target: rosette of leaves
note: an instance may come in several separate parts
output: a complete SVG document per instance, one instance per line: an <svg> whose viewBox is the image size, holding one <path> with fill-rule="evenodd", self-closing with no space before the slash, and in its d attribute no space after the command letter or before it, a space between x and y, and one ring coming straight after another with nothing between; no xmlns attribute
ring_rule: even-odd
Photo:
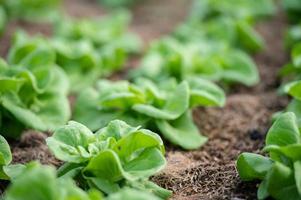
<svg viewBox="0 0 301 200"><path fill-rule="evenodd" d="M259 77L256 65L247 54L240 50L229 47L226 43L215 42L211 41L201 41L188 43L184 44L172 38L166 38L155 43L150 49L143 59L140 67L130 73L131 78L140 77L145 77L157 81L164 80L171 77L175 78L178 80L185 80L186 78L196 76L215 81L222 81L228 83L241 83L248 86L251 86L255 84L259 81Z"/></svg>
<svg viewBox="0 0 301 200"><path fill-rule="evenodd" d="M67 95L69 84L67 76L62 69L55 65L55 53L47 43L39 42L40 38L36 38L36 41L24 43L20 42L16 42L10 50L8 54L8 65L1 59L0 64L0 129L1 133L7 137L18 137L24 129L29 128L42 131L46 131L53 130L67 122L70 116L70 110Z"/></svg>
<svg viewBox="0 0 301 200"><path fill-rule="evenodd" d="M108 16L97 19L83 19L79 20L73 19L67 19L63 20L59 19L56 23L55 30L55 36L61 38L73 41L77 41L83 39L88 40L92 43L94 47L100 51L107 48L118 48L122 49L126 53L136 53L140 50L141 42L139 38L134 34L128 31L128 27L131 20L131 16L129 12L124 11L120 11L112 14Z"/></svg>
<svg viewBox="0 0 301 200"><path fill-rule="evenodd" d="M266 139L266 145L263 150L268 153L268 156L264 156L252 153L242 153L237 160L237 166L238 172L242 180L246 181L257 180L261 181L257 193L258 199L265 199L269 197L272 197L276 199L301 199L301 186L300 182L301 178L301 144L300 129L297 124L296 116L293 113L289 112L280 115L269 130Z"/></svg>
<svg viewBox="0 0 301 200"><path fill-rule="evenodd" d="M100 191L93 189L86 191L80 188L76 185L72 179L64 177L57 177L57 173L53 167L39 164L38 162L33 162L26 164L22 170L22 173L18 174L12 181L9 187L5 192L3 200L30 200L34 199L53 200L68 200L72 199L77 200L142 200L161 200L158 197L148 192L130 188L125 188L111 195L104 197Z"/></svg>
<svg viewBox="0 0 301 200"><path fill-rule="evenodd" d="M190 20L204 20L221 16L231 17L235 19L244 19L249 21L253 21L258 19L264 17L272 16L275 12L276 8L275 4L273 0L258 0L254 1L240 0L229 0L225 1L213 0L195 0L192 9Z"/></svg>
<svg viewBox="0 0 301 200"><path fill-rule="evenodd" d="M66 162L59 170L59 177L72 177L77 180L81 187L95 188L107 194L112 194L119 191L124 187L130 187L145 191L151 192L164 199L170 196L170 191L164 189L149 181L148 178L163 169L166 164L164 156L164 147L161 138L156 134L148 130L130 126L122 121L116 120L111 122L105 127L97 131L95 134L82 124L72 121L67 125L57 129L51 137L47 138L47 144L55 157Z"/></svg>
<svg viewBox="0 0 301 200"><path fill-rule="evenodd" d="M194 2L190 16L187 21L176 30L175 34L179 39L187 41L194 41L200 38L224 42L247 50L251 52L256 52L264 48L264 42L260 35L252 27L259 18L270 16L274 14L275 8L273 1L269 0L258 0L254 1L238 0L239 1L232 0L228 1L208 0L196 0Z"/></svg>
<svg viewBox="0 0 301 200"><path fill-rule="evenodd" d="M56 25L55 36L52 40L52 44L57 54L57 64L65 69L70 78L72 86L71 91L77 92L93 84L97 78L110 75L115 71L121 69L125 64L130 54L138 53L141 46L141 41L137 36L127 31L128 26L130 19L130 15L126 12L119 12L97 20L90 19L76 20L69 19L65 20L59 20Z"/></svg>
<svg viewBox="0 0 301 200"><path fill-rule="evenodd" d="M201 39L204 40L212 40L227 43L234 47L238 47L246 50L252 53L258 52L263 49L265 45L264 41L260 35L253 28L251 23L245 20L237 20L226 16L222 16L200 22L193 21L189 23L185 23L177 28L174 34L179 40L187 42L197 41Z"/></svg>
<svg viewBox="0 0 301 200"><path fill-rule="evenodd" d="M57 178L56 172L54 168L50 166L45 166L41 165L37 162L32 162L25 165L21 172L15 177L11 181L11 183L7 190L5 191L4 200L30 200L34 199L53 200L67 200L71 199L82 200L103 200L101 193L95 190L86 192L78 187L76 185L71 179L67 178Z"/></svg>
<svg viewBox="0 0 301 200"><path fill-rule="evenodd" d="M166 139L172 143L180 146L185 149L195 149L201 146L207 141L206 137L202 136L193 121L191 114L191 109L198 106L223 106L225 102L225 96L223 90L211 82L198 78L191 78L187 81L184 81L179 84L174 80L170 79L156 84L146 79L137 79L135 83L130 83L126 81L113 82L104 80L99 82L97 88L84 91L79 97L76 103L75 108L74 119L88 126L91 130L95 131L104 126L110 121L116 119L121 119L134 126L140 125L154 131L158 130Z"/></svg>

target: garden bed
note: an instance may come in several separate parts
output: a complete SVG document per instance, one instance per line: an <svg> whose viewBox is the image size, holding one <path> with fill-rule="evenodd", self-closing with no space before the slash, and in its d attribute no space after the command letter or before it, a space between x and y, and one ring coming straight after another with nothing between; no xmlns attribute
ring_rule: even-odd
<svg viewBox="0 0 301 200"><path fill-rule="evenodd" d="M240 86L236 86L228 92L226 106L222 108L200 108L194 110L194 120L203 134L209 138L208 142L198 150L190 151L185 151L168 144L166 156L168 163L166 168L158 175L151 179L159 185L174 192L172 199L256 199L256 182L245 183L241 181L236 171L235 164L238 155L243 152L255 152L259 153L263 146L266 133L271 124L271 117L276 111L283 110L288 101L285 97L278 97L277 92L280 82L277 76L279 68L288 62L288 56L283 45L283 34L287 27L287 23L283 13L278 12L276 16L257 25L257 29L266 41L266 50L254 56L259 68L261 82L256 86L251 88ZM173 31L175 27L185 19L190 7L190 1L176 0L147 0L136 4L133 8L133 21L130 29L139 34L142 38L146 46L149 42ZM12 149L14 163L25 163L32 160L38 160L45 164L58 165L62 164L52 156L45 143L46 135L41 135L33 131L27 131L19 141L9 141ZM0 54L4 56L7 52L12 34L18 26L33 34L39 32L46 35L51 35L51 28L44 24L38 25L17 21L11 23L1 40ZM92 16L101 15L106 11L94 1L76 0L65 1L66 12L74 16ZM135 67L139 61L139 55L129 61L127 69ZM122 78L126 71L113 75L112 79Z"/></svg>

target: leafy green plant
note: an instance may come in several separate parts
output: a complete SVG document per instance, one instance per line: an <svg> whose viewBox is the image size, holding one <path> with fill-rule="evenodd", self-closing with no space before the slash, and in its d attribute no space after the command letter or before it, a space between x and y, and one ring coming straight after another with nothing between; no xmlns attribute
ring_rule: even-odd
<svg viewBox="0 0 301 200"><path fill-rule="evenodd" d="M91 191L88 193L77 187L75 183L71 179L65 178L57 178L55 169L53 167L40 165L38 162L32 162L25 165L21 172L13 179L11 184L8 188L5 193L4 200L30 200L34 199L53 200L66 200L70 199L83 200L103 200L101 193L95 190Z"/></svg>
<svg viewBox="0 0 301 200"><path fill-rule="evenodd" d="M0 128L1 133L7 137L18 137L25 128L31 128L42 131L46 131L53 130L67 121L70 116L70 110L67 95L69 84L67 76L60 68L55 65L55 53L47 43L40 43L38 37L35 41L24 43L16 42L10 50L8 56L8 64L1 60L0 63Z"/></svg>
<svg viewBox="0 0 301 200"><path fill-rule="evenodd" d="M231 44L231 46L239 47L247 50L253 53L258 51L264 48L264 42L260 35L252 28L253 24L260 18L273 15L275 11L275 7L273 1L269 0L259 0L253 1L237 0L239 1L231 0L226 1L210 0L196 0L193 5L191 15L186 22L175 31L175 36L181 40L194 42L200 39L205 40L212 40L224 42Z"/></svg>
<svg viewBox="0 0 301 200"><path fill-rule="evenodd" d="M180 81L190 77L198 76L209 80L222 81L229 83L233 83L238 82L250 86L255 84L259 81L259 77L256 65L248 55L242 51L230 47L225 43L209 41L202 41L191 43L181 43L171 38L166 38L155 43L150 49L144 58L140 67L130 73L131 78L140 77L146 77L156 81L164 80L173 77Z"/></svg>
<svg viewBox="0 0 301 200"><path fill-rule="evenodd" d="M119 191L124 187L130 187L151 192L164 199L170 196L170 192L156 185L148 180L148 178L163 169L166 163L164 156L164 147L161 138L156 134L148 130L130 126L122 121L116 120L111 122L105 127L99 130L94 134L86 127L79 123L71 121L68 125L62 127L56 130L52 136L47 139L47 143L50 149L58 159L66 162L59 170L57 174L61 177L72 177L76 179L81 187L95 188L107 194L112 194Z"/></svg>
<svg viewBox="0 0 301 200"><path fill-rule="evenodd" d="M297 123L296 117L293 113L290 112L284 113L279 116L270 129L266 138L266 145L263 150L268 153L269 157L264 156L252 153L243 153L238 157L237 164L237 170L242 180L246 181L257 180L261 180L257 193L258 199L265 199L269 197L272 197L276 199L300 199L301 197L300 173L301 169L301 141L300 128Z"/></svg>
<svg viewBox="0 0 301 200"><path fill-rule="evenodd" d="M57 24L55 36L50 39L43 38L42 36L30 37L23 32L18 32L15 37L13 49L22 48L25 46L33 45L38 46L49 46L55 53L54 58L57 65L64 69L69 78L71 85L70 90L75 93L82 90L87 87L92 86L98 78L107 76L124 66L130 53L136 53L140 48L140 41L137 36L126 31L130 18L129 14L125 12L120 12L100 20L87 20L62 20ZM24 50L24 55L28 50L30 53L30 47L26 50Z"/></svg>
<svg viewBox="0 0 301 200"><path fill-rule="evenodd" d="M55 53L55 63L59 66L64 69L69 78L71 85L70 90L76 93L84 89L93 85L99 77L105 77L124 66L130 53L136 53L140 48L140 41L137 36L126 31L130 18L129 14L126 12L120 12L100 20L81 20L75 21L61 20L59 24L57 24L56 33L54 37L50 39L42 38L41 36L31 37L22 32L17 32L13 48L21 48L27 45L47 45L51 47Z"/></svg>
<svg viewBox="0 0 301 200"><path fill-rule="evenodd" d="M194 149L199 147L207 141L206 137L200 135L198 128L195 125L192 118L190 109L199 106L223 106L225 102L225 96L223 91L219 87L212 83L203 79L197 78L192 78L179 84L172 79L156 84L146 79L137 79L135 83L130 83L126 81L113 82L104 80L99 82L96 89L90 89L83 92L79 97L76 103L75 108L74 119L86 125L93 131L103 127L110 121L116 119L121 119L134 126L141 125L155 131L158 129L167 140L186 149Z"/></svg>
<svg viewBox="0 0 301 200"><path fill-rule="evenodd" d="M83 39L88 40L92 43L95 48L100 49L106 47L106 45L114 47L118 47L123 49L127 52L132 53L137 53L140 49L141 42L136 35L128 31L128 27L131 20L131 16L129 12L124 11L120 11L112 14L108 16L98 19L82 19L78 20L67 18L63 20L59 18L56 22L55 27L55 37L63 38L69 41L77 41Z"/></svg>

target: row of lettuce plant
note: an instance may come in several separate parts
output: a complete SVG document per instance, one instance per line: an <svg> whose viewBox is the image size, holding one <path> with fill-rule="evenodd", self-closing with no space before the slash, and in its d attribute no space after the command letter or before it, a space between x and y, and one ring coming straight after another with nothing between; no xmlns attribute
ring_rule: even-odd
<svg viewBox="0 0 301 200"><path fill-rule="evenodd" d="M18 136L25 127L43 131L56 131L46 142L56 158L65 163L56 172L49 167L33 163L25 165L12 165L7 148L3 154L2 175L12 183L6 193L6 199L22 199L28 189L24 183L28 177L32 177L30 186L37 184L42 190L36 190L29 195L40 195L49 194L48 199L64 199L73 198L73 192L87 199L102 199L100 191L106 195L105 199L118 199L144 191L145 198L169 198L170 192L149 181L149 177L160 171L165 166L164 147L161 138L156 134L139 126L161 133L167 140L186 149L194 149L199 147L207 140L200 133L193 121L190 110L197 106L224 106L225 96L223 90L209 80L221 80L227 82L240 82L251 86L259 80L255 64L245 52L227 39L209 38L209 31L201 38L188 41L183 32L170 38L164 39L162 44L155 44L159 50L148 63L155 61L157 65L149 66L149 70L162 69L157 78L145 79L143 75L136 72L132 82L122 81L113 82L102 80L97 82L96 87L91 87L100 76L109 74L125 62L126 53L135 52L139 46L136 38L125 33L127 17L110 18L102 22L87 20L69 20L56 23L54 37L46 39L41 36L31 38L22 33L18 34L8 55L7 62L1 61L1 80L5 86L1 93L1 130L10 136ZM249 47L259 46L259 36L253 32L249 34L251 17L258 18L255 11L247 17L231 16L234 12L229 10L230 14L216 12L221 5L226 7L232 4L218 3L212 0L208 2L206 18L196 18L201 23L206 23L219 17L229 15L230 19L243 21L243 25L233 25L234 37L243 37ZM71 122L67 125L57 129L58 125L65 124L70 117L70 109L66 98L70 90L76 93L85 90L79 96L75 106L74 119L84 123ZM242 0L236 9L255 10L252 4L244 4ZM267 8L263 15L270 15L271 4ZM45 177L51 184L47 184L38 176ZM61 107L61 102L66 102L66 106ZM125 121L111 121L115 119L120 119ZM21 126L12 126L16 122ZM76 187L71 179L76 180ZM68 87L69 79L72 87ZM54 80L60 76L61 80ZM127 199L134 199L132 195ZM89 193L83 192L92 189ZM151 57L148 52L146 57ZM237 32L248 32L243 34Z"/></svg>
<svg viewBox="0 0 301 200"><path fill-rule="evenodd" d="M283 85L280 89L281 93L286 93L292 97L291 101L284 112L275 113L275 121L267 134L263 150L264 156L253 153L243 153L238 157L237 164L238 173L243 181L261 180L257 193L258 199L265 199L271 197L281 200L284 199L290 199L292 200L301 198L301 111L301 44L301 25L294 25L289 30L285 39L285 44L291 51L291 62L286 65L281 69L280 74L284 81ZM297 1L290 0L286 0L282 2L291 22L295 23L298 17L300 21L301 10Z"/></svg>
<svg viewBox="0 0 301 200"><path fill-rule="evenodd" d="M126 31L130 18L128 13L122 12L100 20L63 20L60 24L56 24L54 37L48 39L42 36L29 37L23 32L18 32L15 36L11 47L8 53L6 61L1 60L0 65L0 82L1 86L0 93L0 132L7 137L18 137L25 128L29 128L41 131L53 131L58 127L66 123L71 118L71 111L68 99L68 94L82 90L94 84L98 78L107 76L124 65L129 53L138 51L140 44L140 40L134 35Z"/></svg>
<svg viewBox="0 0 301 200"><path fill-rule="evenodd" d="M259 51L264 48L264 42L257 32L253 29L252 25L260 19L274 14L275 8L273 1L266 0L252 1L247 1L241 0L237 1L231 0L227 1L207 0L204 1L196 0L191 14L186 23L178 27L172 36L164 38L153 44L144 58L141 66L130 74L131 78L139 77L143 76L158 81L170 77L174 77L179 80L184 80L188 77L195 76L202 77L211 80L227 83L241 83L248 86L256 84L259 80L258 72L256 65L248 54Z"/></svg>
<svg viewBox="0 0 301 200"><path fill-rule="evenodd" d="M166 161L164 157L164 147L161 138L155 133L139 127L132 127L122 121L116 120L109 123L108 126L99 130L95 134L83 125L73 121L55 131L53 135L47 139L47 143L50 149L57 158L65 162L57 171L53 167L47 166L43 166L37 162L33 162L26 164L12 164L12 155L9 146L4 137L0 136L0 179L12 181L10 185L6 191L4 197L5 200L30 200L34 199L61 200L73 199L84 200L98 200L144 199L148 200L155 199L165 199L169 197L171 192L160 187L147 179L159 171L166 165Z"/></svg>
<svg viewBox="0 0 301 200"><path fill-rule="evenodd" d="M210 81L217 81L225 83L242 83L248 86L254 85L259 81L259 77L256 65L245 50L253 52L260 50L264 46L263 41L251 26L256 20L264 16L271 16L275 9L272 1L258 1L251 3L240 1L235 2L229 1L220 2L220 1L209 0L207 1L196 1L196 7L201 8L193 11L187 22L178 28L173 35L160 39L152 44L143 59L140 67L130 72L131 83L123 81L116 82L100 81L95 88L82 92L77 101L75 107L74 119L86 125L93 130L99 129L112 119L119 118L133 125L139 124L152 130L160 132L168 141L185 149L197 149L206 142L207 138L201 135L191 116L192 108L200 106L223 106L225 102L225 95L221 88ZM235 9L230 9L232 3L236 5ZM244 11L240 14L236 13L240 10ZM243 41L240 46L238 41Z"/></svg>

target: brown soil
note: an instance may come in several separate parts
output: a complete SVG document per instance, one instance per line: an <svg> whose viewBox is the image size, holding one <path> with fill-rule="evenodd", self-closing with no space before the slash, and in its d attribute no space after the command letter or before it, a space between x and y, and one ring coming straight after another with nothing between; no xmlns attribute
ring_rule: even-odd
<svg viewBox="0 0 301 200"><path fill-rule="evenodd" d="M257 28L266 40L267 48L261 53L254 56L259 68L261 79L260 84L252 88L235 86L227 98L227 105L223 108L202 108L194 110L194 118L202 133L210 138L208 143L198 150L188 152L168 145L167 152L168 165L164 171L152 179L156 182L174 192L173 199L256 199L256 182L246 183L240 181L235 168L235 160L240 153L245 151L252 152L259 152L263 145L266 132L271 124L270 118L274 112L282 109L287 103L286 98L281 98L277 96L276 90L279 84L277 76L277 71L288 59L282 44L283 31L286 27L285 17L280 13L274 18L259 24ZM171 32L176 25L185 19L191 1L175 0L144 0L143 3L137 4L133 9L133 21L131 29L141 35L145 43ZM19 141L11 142L12 150L15 163L23 163L33 160L39 160L45 164L52 164L56 166L60 164L50 153L45 143L45 135L29 131ZM76 17L102 15L106 10L97 5L96 0L65 0L64 10ZM40 32L47 35L51 35L51 27L47 25L39 25L17 21L9 24L8 30L0 40L0 55L5 55L9 47L11 35L18 26L32 33ZM130 61L129 66L137 65L138 58Z"/></svg>

